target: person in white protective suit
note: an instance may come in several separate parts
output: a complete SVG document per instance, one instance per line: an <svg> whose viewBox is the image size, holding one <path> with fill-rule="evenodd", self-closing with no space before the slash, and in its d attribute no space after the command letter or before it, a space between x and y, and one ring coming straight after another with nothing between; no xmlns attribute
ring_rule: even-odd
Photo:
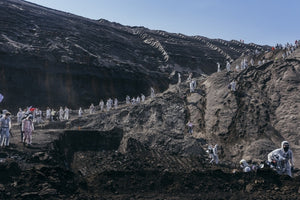
<svg viewBox="0 0 300 200"><path fill-rule="evenodd" d="M70 111L68 107L65 107L64 114L64 120L69 120L69 115Z"/></svg>
<svg viewBox="0 0 300 200"><path fill-rule="evenodd" d="M143 94L141 94L141 101L144 102L145 100L145 95Z"/></svg>
<svg viewBox="0 0 300 200"><path fill-rule="evenodd" d="M94 114L95 108L93 103L92 103L89 108L89 112L90 114Z"/></svg>
<svg viewBox="0 0 300 200"><path fill-rule="evenodd" d="M230 70L231 66L229 62L229 61L226 62L226 67L228 73Z"/></svg>
<svg viewBox="0 0 300 200"><path fill-rule="evenodd" d="M192 80L189 84L190 88L190 93L194 92L194 85Z"/></svg>
<svg viewBox="0 0 300 200"><path fill-rule="evenodd" d="M220 65L219 61L218 63L217 61L217 72L221 72Z"/></svg>
<svg viewBox="0 0 300 200"><path fill-rule="evenodd" d="M48 106L47 108L46 113L46 119L49 120L50 120L51 114L51 110Z"/></svg>
<svg viewBox="0 0 300 200"><path fill-rule="evenodd" d="M254 66L254 60L251 58L250 62L251 66Z"/></svg>
<svg viewBox="0 0 300 200"><path fill-rule="evenodd" d="M130 104L130 96L127 95L126 98L126 103L127 105Z"/></svg>
<svg viewBox="0 0 300 200"><path fill-rule="evenodd" d="M182 83L181 82L181 75L178 71L178 84Z"/></svg>
<svg viewBox="0 0 300 200"><path fill-rule="evenodd" d="M249 165L246 161L247 160L243 159L240 161L240 167L242 168L243 172L250 172L251 170L251 169Z"/></svg>
<svg viewBox="0 0 300 200"><path fill-rule="evenodd" d="M99 101L100 111L103 111L104 107L104 101L101 99L100 103Z"/></svg>
<svg viewBox="0 0 300 200"><path fill-rule="evenodd" d="M236 83L234 79L230 84L231 88L230 87L231 91L234 91L232 92L236 91Z"/></svg>
<svg viewBox="0 0 300 200"><path fill-rule="evenodd" d="M118 107L118 101L116 97L114 100L114 108L117 109Z"/></svg>
<svg viewBox="0 0 300 200"><path fill-rule="evenodd" d="M62 121L63 119L64 111L62 107L60 107L59 114L59 120Z"/></svg>
<svg viewBox="0 0 300 200"><path fill-rule="evenodd" d="M189 75L187 79L187 81L191 81L192 79L192 75L194 74L190 73L189 74Z"/></svg>
<svg viewBox="0 0 300 200"><path fill-rule="evenodd" d="M20 123L21 123L23 115L23 112L21 108L19 108L19 110L17 114L17 122Z"/></svg>
<svg viewBox="0 0 300 200"><path fill-rule="evenodd" d="M137 96L136 101L138 105L140 102L141 101L139 96Z"/></svg>
<svg viewBox="0 0 300 200"><path fill-rule="evenodd" d="M110 98L109 98L106 103L106 108L108 112L111 108L111 103Z"/></svg>
<svg viewBox="0 0 300 200"><path fill-rule="evenodd" d="M283 141L281 144L281 148L276 149L269 153L268 156L268 162L271 163L271 167L276 169L277 173L280 174L285 174L290 176L291 178L292 176L292 171L294 167L293 154L291 150L289 148L289 144L287 141Z"/></svg>
<svg viewBox="0 0 300 200"><path fill-rule="evenodd" d="M150 88L151 92L151 98L154 98L155 96L155 92L153 87Z"/></svg>
<svg viewBox="0 0 300 200"><path fill-rule="evenodd" d="M81 107L80 107L78 111L78 117L82 117L83 111Z"/></svg>
<svg viewBox="0 0 300 200"><path fill-rule="evenodd" d="M209 146L208 148L209 154L209 156L211 159L209 163L211 163L215 162L215 164L218 164L219 162L219 160L217 152L218 144L217 144L213 147Z"/></svg>

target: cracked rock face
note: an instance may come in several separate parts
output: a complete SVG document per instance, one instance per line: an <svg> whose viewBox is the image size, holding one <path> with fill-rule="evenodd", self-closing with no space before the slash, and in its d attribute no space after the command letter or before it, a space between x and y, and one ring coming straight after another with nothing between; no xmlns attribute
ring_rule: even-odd
<svg viewBox="0 0 300 200"><path fill-rule="evenodd" d="M97 21L46 8L20 0L0 0L0 19L1 23L0 40L0 89L6 98L3 103L6 108L15 110L17 106L23 107L31 105L35 105L40 107L65 105L76 108L80 106L87 106L91 103L98 103L101 98L115 97L124 98L127 94L131 96L142 93L149 94L149 89L152 85L157 91L164 91L177 77L172 72L177 71L182 72L183 76L189 72L210 74L216 71L218 61L224 68L226 60L232 60L237 58L243 53L266 48L252 44L243 44L236 41L226 41L218 39L210 39L198 36L194 37L160 31L155 31L142 27L129 27L107 21L103 19Z"/></svg>

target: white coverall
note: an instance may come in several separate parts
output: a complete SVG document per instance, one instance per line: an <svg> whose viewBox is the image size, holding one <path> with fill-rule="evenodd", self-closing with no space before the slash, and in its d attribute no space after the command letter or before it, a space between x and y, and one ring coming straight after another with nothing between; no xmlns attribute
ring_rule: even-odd
<svg viewBox="0 0 300 200"><path fill-rule="evenodd" d="M284 174L288 175L292 177L291 168L292 167L294 167L293 154L291 150L289 149L289 144L287 141L283 141L281 144L281 148L276 149L269 153L268 156L268 161L271 162L272 162L273 157L277 155L279 158L279 159L283 160L285 168L283 169L281 170L283 171L278 170L276 171L280 174ZM288 148L284 148L287 146Z"/></svg>

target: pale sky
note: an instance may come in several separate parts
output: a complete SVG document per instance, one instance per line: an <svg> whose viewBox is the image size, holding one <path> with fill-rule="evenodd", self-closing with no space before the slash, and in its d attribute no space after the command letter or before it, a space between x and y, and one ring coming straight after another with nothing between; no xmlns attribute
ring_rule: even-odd
<svg viewBox="0 0 300 200"><path fill-rule="evenodd" d="M134 26L143 26L150 29L158 30L162 30L173 33L180 33L191 36L198 35L207 37L212 39L217 38L228 40L238 40L242 39L247 43L253 42L259 44L275 45L276 43L280 43L284 44L288 42L293 43L296 39L300 39L300 27L299 23L300 17L300 0L26 0L41 5L92 19L104 19L125 25Z"/></svg>

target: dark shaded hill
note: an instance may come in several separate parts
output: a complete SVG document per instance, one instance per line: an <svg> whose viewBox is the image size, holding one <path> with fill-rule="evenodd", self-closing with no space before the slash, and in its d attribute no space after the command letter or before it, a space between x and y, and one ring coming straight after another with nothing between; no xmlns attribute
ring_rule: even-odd
<svg viewBox="0 0 300 200"><path fill-rule="evenodd" d="M20 0L0 0L0 92L6 97L3 103L4 107L15 110L18 105L22 107L30 105L43 107L48 106L62 106L67 105L71 107L86 106L92 103L98 103L101 98L115 97L123 98L128 94L132 96L142 93L149 94L149 86L153 86L157 91L164 91L173 80L174 71L202 73L210 74L216 70L216 62L221 62L224 68L225 60L233 60L244 54L252 53L255 49L262 50L266 48L252 44L243 44L236 41L226 41L218 39L210 39L199 36L190 37L183 35L151 30L141 27L130 27L102 20L93 20L43 7Z"/></svg>

